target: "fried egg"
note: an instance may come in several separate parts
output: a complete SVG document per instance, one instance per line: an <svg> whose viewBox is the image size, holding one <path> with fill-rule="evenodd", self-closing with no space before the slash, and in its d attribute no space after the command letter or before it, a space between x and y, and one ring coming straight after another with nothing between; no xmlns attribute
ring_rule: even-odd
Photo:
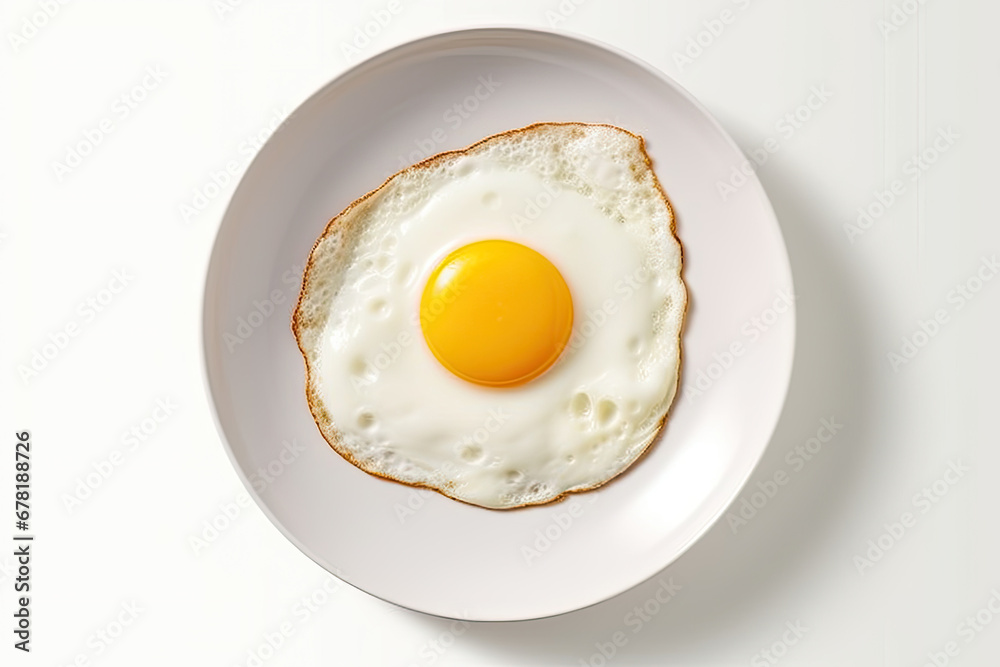
<svg viewBox="0 0 1000 667"><path fill-rule="evenodd" d="M333 449L356 466L379 477L436 490L449 497L483 507L499 509L550 502L572 492L593 489L617 476L640 457L660 432L676 392L680 363L680 337L686 306L681 247L675 234L672 209L653 171L641 137L614 126L576 123L543 123L489 137L463 150L439 154L404 170L353 203L331 221L311 251L292 325L306 364L308 402L316 424Z"/></svg>

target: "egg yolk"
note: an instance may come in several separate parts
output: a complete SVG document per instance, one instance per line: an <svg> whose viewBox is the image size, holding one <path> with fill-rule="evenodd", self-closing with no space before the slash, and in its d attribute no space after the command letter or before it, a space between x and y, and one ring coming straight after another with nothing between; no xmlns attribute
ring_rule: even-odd
<svg viewBox="0 0 1000 667"><path fill-rule="evenodd" d="M420 305L420 321L423 334L432 352L442 365L460 378L483 386L506 387L522 384L543 374L560 356L572 333L573 309L571 294L561 274L551 262L538 252L521 244L504 240L485 240L466 245L452 252L436 267L425 286Z"/></svg>

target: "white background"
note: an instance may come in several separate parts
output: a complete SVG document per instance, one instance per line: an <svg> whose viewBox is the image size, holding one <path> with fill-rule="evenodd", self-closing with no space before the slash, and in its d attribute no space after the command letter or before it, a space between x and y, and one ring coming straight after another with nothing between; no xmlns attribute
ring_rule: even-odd
<svg viewBox="0 0 1000 667"><path fill-rule="evenodd" d="M30 428L33 442L33 650L29 656L13 649L13 549L0 549L0 662L5 665L248 665L285 622L291 631L277 651L263 650L265 665L598 665L617 631L627 639L608 663L619 665L925 665L993 666L1000 655L1000 605L1000 486L990 479L1000 471L996 434L1000 283L983 262L1000 253L997 219L1000 5L982 0L927 0L916 14L896 13L898 30L879 29L895 4L876 0L532 1L404 0L367 42L353 40L389 2L188 1L67 3L10 0L0 10L0 91L0 274L7 304L2 321L2 495L11 494L14 432ZM200 371L199 310L209 248L234 181L193 216L182 212L231 159L246 167L248 145L324 83L359 60L412 38L448 29L493 24L551 27L609 42L656 65L702 100L748 154L774 136L781 148L758 170L785 233L797 291L798 343L789 399L770 447L741 499L782 470L790 479L744 526L724 520L661 576L594 608L543 621L462 626L398 609L343 584L327 595L325 573L285 540L256 507L237 504L243 490L215 431ZM655 595L659 579L673 579L683 590L637 630L626 616ZM825 417L844 427L799 470L785 455L815 435ZM787 139L778 124L808 99L815 86L832 95ZM106 117L111 131L67 174L55 166ZM846 228L898 178L896 201L858 235ZM98 468L106 472L86 499L66 503ZM212 520L226 527L199 548L191 544ZM914 177L911 158L924 150L935 161ZM902 364L903 337L922 345ZM133 428L146 431L134 448L123 437ZM969 301L959 295L958 286L981 287ZM954 142L933 144L940 131L950 131ZM893 527L907 511L912 525ZM712 23L727 8L729 24ZM940 309L943 325L927 325Z"/></svg>

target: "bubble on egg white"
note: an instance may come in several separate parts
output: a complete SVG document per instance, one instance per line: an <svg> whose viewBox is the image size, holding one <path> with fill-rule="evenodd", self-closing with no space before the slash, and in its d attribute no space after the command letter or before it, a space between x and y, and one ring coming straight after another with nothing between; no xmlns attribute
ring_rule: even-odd
<svg viewBox="0 0 1000 667"><path fill-rule="evenodd" d="M473 444L459 446L459 456L464 461L471 464L480 462L484 457L484 450L480 446Z"/></svg>
<svg viewBox="0 0 1000 667"><path fill-rule="evenodd" d="M391 310L387 300L380 298L374 298L369 301L368 304L369 311L378 318L385 318L390 314Z"/></svg>
<svg viewBox="0 0 1000 667"><path fill-rule="evenodd" d="M476 160L469 158L464 158L456 163L446 164L446 167L452 167L456 176L463 177L470 175L476 168Z"/></svg>
<svg viewBox="0 0 1000 667"><path fill-rule="evenodd" d="M386 253L381 253L376 256L373 269L380 274L385 274L389 273L394 263L394 261L390 255Z"/></svg>
<svg viewBox="0 0 1000 667"><path fill-rule="evenodd" d="M504 478L507 484L516 484L521 482L524 478L524 474L517 470L510 470L505 473Z"/></svg>
<svg viewBox="0 0 1000 667"><path fill-rule="evenodd" d="M361 377L369 374L370 368L367 361L362 356L356 356L350 361L349 370L352 375Z"/></svg>
<svg viewBox="0 0 1000 667"><path fill-rule="evenodd" d="M640 337L636 336L632 336L629 340L627 344L629 352L634 356L638 356L642 354L643 348L643 343Z"/></svg>
<svg viewBox="0 0 1000 667"><path fill-rule="evenodd" d="M597 423L602 426L608 426L614 422L618 415L618 405L612 400L607 398L603 398L597 403L596 414Z"/></svg>
<svg viewBox="0 0 1000 667"><path fill-rule="evenodd" d="M570 404L570 413L579 418L587 417L591 411L591 400L589 395L584 392L578 392L573 398Z"/></svg>
<svg viewBox="0 0 1000 667"><path fill-rule="evenodd" d="M495 192L491 191L483 194L482 201L483 205L492 210L500 210L502 202L500 195Z"/></svg>
<svg viewBox="0 0 1000 667"><path fill-rule="evenodd" d="M374 414L367 410L363 410L358 413L357 423L360 428L366 430L370 429L375 426L376 420Z"/></svg>
<svg viewBox="0 0 1000 667"><path fill-rule="evenodd" d="M409 285L412 282L416 275L416 269L412 264L405 262L400 265L399 269L396 275L396 281L399 285L404 287Z"/></svg>

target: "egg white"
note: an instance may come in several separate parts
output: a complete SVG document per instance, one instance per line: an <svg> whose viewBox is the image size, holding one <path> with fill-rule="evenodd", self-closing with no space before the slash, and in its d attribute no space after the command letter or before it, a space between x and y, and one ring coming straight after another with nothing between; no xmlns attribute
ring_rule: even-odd
<svg viewBox="0 0 1000 667"><path fill-rule="evenodd" d="M461 153L447 154L402 172L333 221L313 251L296 316L296 332L308 366L310 403L320 428L336 450L367 471L407 483L429 486L457 499L492 509L547 502L568 492L596 487L617 475L642 454L659 430L676 391L686 294L681 277L681 248L674 234L672 213L637 136L607 125L543 124L488 139ZM427 347L419 322L420 298L429 275L449 251L483 239L508 239L535 249L550 260L562 274L574 299L573 337L557 363L540 377L513 388L486 388L458 378L440 364Z"/></svg>

